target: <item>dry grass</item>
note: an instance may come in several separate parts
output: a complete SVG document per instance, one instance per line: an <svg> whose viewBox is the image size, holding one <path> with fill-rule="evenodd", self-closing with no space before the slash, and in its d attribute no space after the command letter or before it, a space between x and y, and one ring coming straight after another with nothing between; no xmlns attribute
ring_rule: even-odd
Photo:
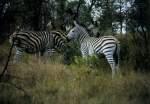
<svg viewBox="0 0 150 104"><path fill-rule="evenodd" d="M33 56L26 56L22 64L16 65L9 65L7 73L12 76L5 76L2 83L0 81L0 104L150 104L150 73L140 73L132 71L132 65L122 65L120 72L112 81L111 76L111 72L107 64L103 64L105 60L101 62L101 64L96 65L95 69L92 69L86 66L81 62L79 62L83 60L76 60L78 64L72 64L68 66L62 65L58 57L54 62L52 61L45 63L38 59ZM0 52L0 56L4 59L3 63L4 63L5 59L7 55L7 50L4 46ZM0 73L4 65L0 63Z"/></svg>
<svg viewBox="0 0 150 104"><path fill-rule="evenodd" d="M8 73L14 76L17 76L17 78L7 78L6 82L0 84L0 102L4 103L19 104L150 104L150 74L146 74L136 73L130 70L129 69L130 67L128 66L128 71L124 71L127 66L122 68L124 70L112 80L111 77L111 73L99 69L95 69L91 70L91 69L83 65L75 65L65 66L61 64L56 62L52 64L48 62L44 64L44 63L40 61L33 57L29 57L30 61L28 63L24 63L17 65L9 66L9 70ZM7 84L7 82L10 83L10 82L21 88L19 89L14 87L14 86Z"/></svg>

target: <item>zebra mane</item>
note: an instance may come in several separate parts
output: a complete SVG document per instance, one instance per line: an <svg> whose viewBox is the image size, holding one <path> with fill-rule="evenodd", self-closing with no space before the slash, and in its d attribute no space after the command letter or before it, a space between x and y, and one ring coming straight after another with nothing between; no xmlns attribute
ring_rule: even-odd
<svg viewBox="0 0 150 104"><path fill-rule="evenodd" d="M88 31L88 28L85 24L81 23L79 24L78 25L83 28L87 31Z"/></svg>
<svg viewBox="0 0 150 104"><path fill-rule="evenodd" d="M79 27L78 28L88 35L89 37L90 35L86 26L84 25L79 25Z"/></svg>

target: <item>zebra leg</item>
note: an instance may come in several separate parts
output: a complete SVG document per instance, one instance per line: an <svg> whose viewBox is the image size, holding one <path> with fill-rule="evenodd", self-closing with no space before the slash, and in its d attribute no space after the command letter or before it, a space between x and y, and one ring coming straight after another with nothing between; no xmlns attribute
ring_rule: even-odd
<svg viewBox="0 0 150 104"><path fill-rule="evenodd" d="M48 48L50 49L46 49L48 50L44 52L44 59L45 59L44 63L48 62L50 58L51 59L53 60L55 59L52 59L52 57L54 49Z"/></svg>
<svg viewBox="0 0 150 104"><path fill-rule="evenodd" d="M85 61L87 66L89 66L89 59L90 59L89 55L89 51L86 43L82 44L81 43L80 51L81 49L82 56Z"/></svg>
<svg viewBox="0 0 150 104"><path fill-rule="evenodd" d="M95 64L94 66L95 55L92 54L88 56L88 64L90 68L94 68Z"/></svg>
<svg viewBox="0 0 150 104"><path fill-rule="evenodd" d="M120 69L120 65L119 67L120 63L119 64L120 59L120 44L118 42L117 46L117 50L116 53L118 58L118 62L116 68L117 73L119 73Z"/></svg>
<svg viewBox="0 0 150 104"><path fill-rule="evenodd" d="M113 78L116 72L115 63L113 56L114 55L105 55L107 60L110 65L112 72L112 78Z"/></svg>
<svg viewBox="0 0 150 104"><path fill-rule="evenodd" d="M112 70L112 79L114 77L116 73L115 62L110 62L112 63L109 62L110 65Z"/></svg>
<svg viewBox="0 0 150 104"><path fill-rule="evenodd" d="M20 63L21 62L21 58L23 53L23 51L17 49L16 52L15 57L14 55L13 63L16 64Z"/></svg>
<svg viewBox="0 0 150 104"><path fill-rule="evenodd" d="M88 56L82 55L83 58L88 65Z"/></svg>
<svg viewBox="0 0 150 104"><path fill-rule="evenodd" d="M41 59L41 60L45 65L48 61L49 57L48 55L48 51L45 51L42 56Z"/></svg>
<svg viewBox="0 0 150 104"><path fill-rule="evenodd" d="M48 49L47 54L47 55L51 57L52 56L54 51L56 50L52 49Z"/></svg>
<svg viewBox="0 0 150 104"><path fill-rule="evenodd" d="M91 69L93 66L91 60L91 56L87 55L82 55L84 60L85 60L87 67L88 65Z"/></svg>
<svg viewBox="0 0 150 104"><path fill-rule="evenodd" d="M86 51L81 48L81 50L82 56L86 63L87 66L88 64L89 59L88 61L89 58Z"/></svg>
<svg viewBox="0 0 150 104"><path fill-rule="evenodd" d="M95 57L93 48L90 43L88 49L89 60L87 61L89 61L89 65L91 68L95 66L94 65L93 60L94 62L93 58Z"/></svg>

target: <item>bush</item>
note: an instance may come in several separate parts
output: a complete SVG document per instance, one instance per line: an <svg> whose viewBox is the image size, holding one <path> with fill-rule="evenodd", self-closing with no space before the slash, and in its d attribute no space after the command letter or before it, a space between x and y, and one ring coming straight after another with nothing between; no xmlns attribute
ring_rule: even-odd
<svg viewBox="0 0 150 104"><path fill-rule="evenodd" d="M149 63L150 60L149 53L146 52L149 52L145 50L147 50L145 46L143 45L144 43L144 41L143 41L139 38L137 34L128 34L128 36L126 37L121 37L119 38L121 45L121 54L120 52L121 58L121 62L122 60L124 64L132 64L135 70L145 71L146 69L148 72L150 64ZM149 46L150 44L146 44Z"/></svg>

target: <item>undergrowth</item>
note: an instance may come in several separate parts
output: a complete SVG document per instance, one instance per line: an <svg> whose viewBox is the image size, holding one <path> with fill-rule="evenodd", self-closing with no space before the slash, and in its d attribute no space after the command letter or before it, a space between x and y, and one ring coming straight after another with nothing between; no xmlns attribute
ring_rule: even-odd
<svg viewBox="0 0 150 104"><path fill-rule="evenodd" d="M3 78L0 83L0 104L150 104L150 73L143 73L137 72L133 70L133 65L125 62L120 65L120 69L119 73L112 80L111 75L111 70L108 63L103 57L99 59L92 59L97 61L94 62L94 67L90 68L84 61L84 60L79 57L75 58L75 62L70 65L63 65L61 61L61 57L55 56L57 57L50 60L51 61L43 62L41 59L37 58L33 55L25 55L22 62L19 64L13 64L10 62L7 72ZM7 48L1 48L0 52L0 56L1 56L3 60L3 64L0 64L0 73L2 70L8 53Z"/></svg>
<svg viewBox="0 0 150 104"><path fill-rule="evenodd" d="M36 58L30 55L28 62L25 62L18 65L11 65L8 67L7 76L4 77L4 81L0 83L0 104L7 104L9 103L14 104L150 104L150 84L149 79L150 74L143 74L132 71L132 67L128 66L122 66L121 69L120 74L116 75L114 79L111 78L111 73L109 67L105 68L107 71L103 69L99 68L92 69L85 65L72 64L68 66L62 64L57 62L53 63L49 62L44 63Z"/></svg>

